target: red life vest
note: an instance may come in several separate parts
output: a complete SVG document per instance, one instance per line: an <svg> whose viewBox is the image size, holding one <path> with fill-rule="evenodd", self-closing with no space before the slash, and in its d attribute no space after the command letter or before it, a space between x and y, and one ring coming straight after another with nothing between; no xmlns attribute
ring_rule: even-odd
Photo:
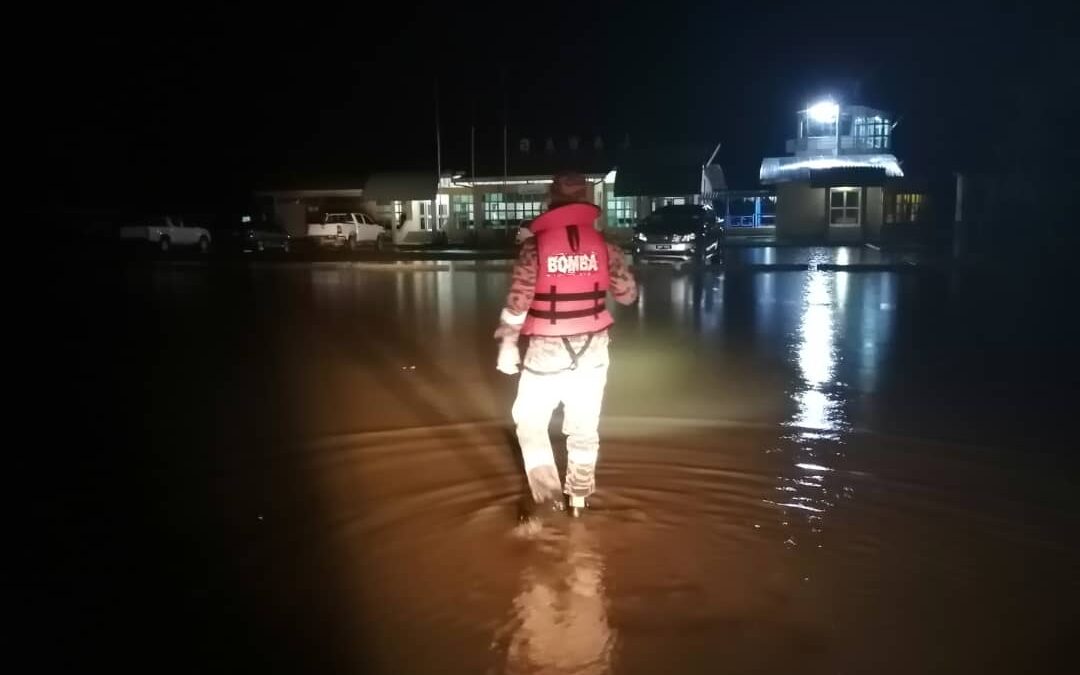
<svg viewBox="0 0 1080 675"><path fill-rule="evenodd" d="M607 310L605 302L609 284L608 248L605 241L594 225L601 211L593 204L573 203L551 209L534 220L530 228L534 232L538 253L538 274L534 296L522 329L524 335L567 336L598 332L613 324L613 318Z"/></svg>

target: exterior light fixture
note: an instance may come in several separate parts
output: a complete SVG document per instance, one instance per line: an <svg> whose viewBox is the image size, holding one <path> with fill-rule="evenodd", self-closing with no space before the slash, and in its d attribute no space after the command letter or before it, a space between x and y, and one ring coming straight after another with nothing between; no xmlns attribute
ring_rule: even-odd
<svg viewBox="0 0 1080 675"><path fill-rule="evenodd" d="M832 123L837 120L839 113L839 105L831 99L827 99L816 103L810 106L806 111L810 118L815 121L821 123Z"/></svg>

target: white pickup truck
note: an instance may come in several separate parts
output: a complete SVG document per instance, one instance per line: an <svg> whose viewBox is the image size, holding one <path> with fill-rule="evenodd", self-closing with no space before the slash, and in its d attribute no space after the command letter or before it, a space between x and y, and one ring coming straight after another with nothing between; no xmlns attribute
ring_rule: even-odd
<svg viewBox="0 0 1080 675"><path fill-rule="evenodd" d="M167 253L174 247L196 247L201 254L208 252L211 242L211 235L207 229L187 223L179 216L168 215L149 217L120 228L120 239L132 242L143 242L153 246L163 253Z"/></svg>
<svg viewBox="0 0 1080 675"><path fill-rule="evenodd" d="M327 213L321 223L312 223L307 225L307 236L319 245L332 246L347 246L351 251L361 246L372 246L378 251L383 250L389 241L390 236L384 228L367 215L359 213Z"/></svg>

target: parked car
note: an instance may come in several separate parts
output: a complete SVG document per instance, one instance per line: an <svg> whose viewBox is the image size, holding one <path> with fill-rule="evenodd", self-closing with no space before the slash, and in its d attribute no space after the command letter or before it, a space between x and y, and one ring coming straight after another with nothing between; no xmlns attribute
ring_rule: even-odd
<svg viewBox="0 0 1080 675"><path fill-rule="evenodd" d="M290 237L283 228L264 215L232 215L219 218L214 226L219 246L236 251L260 253L269 250L279 250L286 253L290 251Z"/></svg>
<svg viewBox="0 0 1080 675"><path fill-rule="evenodd" d="M723 228L711 208L698 205L673 205L663 207L647 217L636 228L634 246L634 261L647 261L652 260L682 262L692 261L704 263L721 261L722 255L720 245L723 235Z"/></svg>
<svg viewBox="0 0 1080 675"><path fill-rule="evenodd" d="M382 250L390 243L390 236L385 227L379 224L371 217L361 213L329 213L324 216L323 222L308 224L307 236L319 245L336 247L345 246L352 250L365 246L371 246L378 250Z"/></svg>
<svg viewBox="0 0 1080 675"><path fill-rule="evenodd" d="M208 252L212 241L210 232L206 228L185 222L181 216L173 215L163 215L138 219L134 223L120 227L120 240L130 242L142 242L153 246L163 253L167 253L175 247L195 247L201 253Z"/></svg>

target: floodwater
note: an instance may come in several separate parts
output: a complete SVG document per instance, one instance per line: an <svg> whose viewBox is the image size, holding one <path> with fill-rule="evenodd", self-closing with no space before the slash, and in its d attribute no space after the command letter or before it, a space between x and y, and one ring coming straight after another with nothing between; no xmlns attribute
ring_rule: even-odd
<svg viewBox="0 0 1080 675"><path fill-rule="evenodd" d="M496 372L492 333L509 277L505 263L382 265L148 265L117 270L75 307L72 395L85 409L58 423L87 429L64 477L58 578L47 589L53 660L80 671L93 664L176 672L583 673L926 673L1049 672L1069 655L1080 599L1075 423L1067 418L1075 397L1061 357L1072 343L1059 330L1018 328L1043 311L1004 287L924 273L804 271L703 273L659 267L640 272L641 302L619 309L602 428L598 491L583 519L555 521L538 532L515 527L516 504L524 489L509 419L515 381Z"/></svg>

